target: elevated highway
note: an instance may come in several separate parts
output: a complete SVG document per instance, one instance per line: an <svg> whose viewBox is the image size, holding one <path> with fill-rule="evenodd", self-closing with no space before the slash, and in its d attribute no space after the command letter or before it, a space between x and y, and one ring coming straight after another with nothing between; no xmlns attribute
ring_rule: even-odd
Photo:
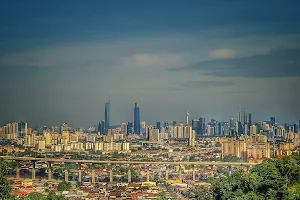
<svg viewBox="0 0 300 200"><path fill-rule="evenodd" d="M73 163L81 163L102 164L129 164L133 165L140 164L151 164L172 165L204 165L209 166L213 165L218 166L240 166L251 167L257 164L259 163L236 162L211 162L201 161L191 162L181 161L177 162L171 161L118 161L104 160L106 161L100 160L81 160L75 159L77 160L71 159L65 159L49 158L45 158L25 157L5 156L0 156L2 158L6 160L27 161L39 161L46 162Z"/></svg>

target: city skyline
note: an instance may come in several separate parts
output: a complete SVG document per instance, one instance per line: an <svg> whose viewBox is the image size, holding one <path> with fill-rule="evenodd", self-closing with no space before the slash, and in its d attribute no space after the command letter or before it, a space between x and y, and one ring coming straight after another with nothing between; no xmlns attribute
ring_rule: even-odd
<svg viewBox="0 0 300 200"><path fill-rule="evenodd" d="M274 115L279 123L296 123L300 118L300 96L298 89L300 82L300 24L299 1L292 0L288 3L276 0L271 3L255 0L250 2L228 1L178 1L168 2L154 1L144 2L133 0L117 2L87 2L83 5L77 1L60 1L42 2L31 0L25 2L5 1L0 2L0 12L2 13L0 33L0 89L1 93L0 108L0 125L23 118L32 125L55 125L65 121L75 126L86 127L103 120L104 106L107 101L107 95L111 93L110 126L124 122L133 122L132 104L138 101L142 108L141 119L153 124L159 121L185 121L187 110L190 119L202 117L208 119L229 120L237 117L237 109L246 107L249 113L253 113L252 120L267 120Z"/></svg>

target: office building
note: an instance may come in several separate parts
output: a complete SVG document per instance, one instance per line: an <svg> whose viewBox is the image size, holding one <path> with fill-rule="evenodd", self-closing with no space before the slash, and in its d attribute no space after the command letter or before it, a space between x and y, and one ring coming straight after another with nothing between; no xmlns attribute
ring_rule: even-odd
<svg viewBox="0 0 300 200"><path fill-rule="evenodd" d="M22 122L22 121L17 124L17 130L18 136L19 138L23 138L27 133L27 124L26 122ZM16 124L17 123L11 123L11 127L10 125L11 129L10 127L11 133L9 134L12 134L16 132L16 130L14 130L16 127L15 128Z"/></svg>
<svg viewBox="0 0 300 200"><path fill-rule="evenodd" d="M198 131L199 136L200 135L204 135L205 133L205 129L206 127L205 122L205 118L201 117L199 118Z"/></svg>
<svg viewBox="0 0 300 200"><path fill-rule="evenodd" d="M270 124L271 126L275 126L276 123L275 118L276 117L270 117Z"/></svg>
<svg viewBox="0 0 300 200"><path fill-rule="evenodd" d="M247 113L247 109L245 107L244 114L244 123L242 124L246 125L244 124L248 124L248 118L247 120L248 114Z"/></svg>
<svg viewBox="0 0 300 200"><path fill-rule="evenodd" d="M140 110L138 105L136 101L134 108L134 133L139 135L141 133L140 128L141 130L140 114Z"/></svg>
<svg viewBox="0 0 300 200"><path fill-rule="evenodd" d="M252 114L250 112L248 115L248 126L250 127L252 124Z"/></svg>
<svg viewBox="0 0 300 200"><path fill-rule="evenodd" d="M110 126L110 99L105 105L105 111L104 121L105 123L104 132L106 135Z"/></svg>
<svg viewBox="0 0 300 200"><path fill-rule="evenodd" d="M192 129L196 131L198 135L198 128L199 120L197 119L193 119L192 122Z"/></svg>
<svg viewBox="0 0 300 200"><path fill-rule="evenodd" d="M160 133L161 131L161 122L156 122L156 127L159 131Z"/></svg>
<svg viewBox="0 0 300 200"><path fill-rule="evenodd" d="M133 123L132 122L128 122L127 125L127 131L126 135L132 134L133 132Z"/></svg>

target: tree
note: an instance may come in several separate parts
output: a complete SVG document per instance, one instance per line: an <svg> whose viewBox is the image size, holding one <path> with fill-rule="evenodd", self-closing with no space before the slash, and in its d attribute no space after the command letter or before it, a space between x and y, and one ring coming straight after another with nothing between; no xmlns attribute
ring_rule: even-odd
<svg viewBox="0 0 300 200"><path fill-rule="evenodd" d="M10 185L9 184L7 177L7 163L4 159L0 158L0 199L7 200L12 198Z"/></svg>
<svg viewBox="0 0 300 200"><path fill-rule="evenodd" d="M57 197L54 191L52 189L48 194L46 198L46 200L57 200Z"/></svg>
<svg viewBox="0 0 300 200"><path fill-rule="evenodd" d="M31 193L27 196L28 200L41 200L45 199L43 195L40 193L35 192Z"/></svg>
<svg viewBox="0 0 300 200"><path fill-rule="evenodd" d="M64 182L60 182L58 185L58 186L57 190L60 191L64 191L72 189L71 188L71 184L72 183L68 182L62 181Z"/></svg>
<svg viewBox="0 0 300 200"><path fill-rule="evenodd" d="M211 189L213 198L218 200L227 199L250 200L276 199L285 200L293 200L300 199L300 154L295 154L291 156L287 156L282 159L268 159L257 165L247 173L243 171L235 171L232 176L217 178L213 178L208 181L211 183ZM194 188L189 190L192 195L197 196L197 193L201 195L200 200L204 196L205 192L204 188Z"/></svg>

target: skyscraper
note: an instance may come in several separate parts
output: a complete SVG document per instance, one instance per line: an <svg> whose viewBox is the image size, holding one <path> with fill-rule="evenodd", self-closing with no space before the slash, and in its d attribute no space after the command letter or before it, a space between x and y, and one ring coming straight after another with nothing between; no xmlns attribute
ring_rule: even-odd
<svg viewBox="0 0 300 200"><path fill-rule="evenodd" d="M159 131L160 133L161 131L161 122L156 122L156 127Z"/></svg>
<svg viewBox="0 0 300 200"><path fill-rule="evenodd" d="M140 112L139 107L136 101L134 108L134 133L136 134L140 134L141 123L140 122Z"/></svg>
<svg viewBox="0 0 300 200"><path fill-rule="evenodd" d="M18 137L24 137L26 135L27 131L27 123L26 122L22 122L22 121L18 123L18 128L17 133L18 131Z"/></svg>
<svg viewBox="0 0 300 200"><path fill-rule="evenodd" d="M110 99L105 105L105 114L104 118L106 119L104 119L105 123L104 132L107 133L110 126Z"/></svg>
<svg viewBox="0 0 300 200"><path fill-rule="evenodd" d="M237 121L240 122L241 122L241 115L240 106L239 108L237 117Z"/></svg>
<svg viewBox="0 0 300 200"><path fill-rule="evenodd" d="M231 127L229 128L233 130L234 128L234 119L232 117L230 120L229 126Z"/></svg>
<svg viewBox="0 0 300 200"><path fill-rule="evenodd" d="M248 126L249 128L252 124L252 115L253 114L249 113L248 122Z"/></svg>
<svg viewBox="0 0 300 200"><path fill-rule="evenodd" d="M199 123L198 128L199 132L198 130L199 135L204 135L205 133L206 126L205 123L205 118L201 117L199 119Z"/></svg>
<svg viewBox="0 0 300 200"><path fill-rule="evenodd" d="M270 124L271 126L275 126L276 121L275 118L276 117L270 117Z"/></svg>
<svg viewBox="0 0 300 200"><path fill-rule="evenodd" d="M127 125L127 135L132 134L133 129L133 125L132 122L128 122Z"/></svg>
<svg viewBox="0 0 300 200"><path fill-rule="evenodd" d="M192 130L195 130L197 133L198 135L198 128L199 120L197 119L193 119L192 122Z"/></svg>
<svg viewBox="0 0 300 200"><path fill-rule="evenodd" d="M247 109L245 107L244 114L244 125L248 124L248 120L247 117L248 117L247 113Z"/></svg>
<svg viewBox="0 0 300 200"><path fill-rule="evenodd" d="M101 122L99 122L97 128L97 132L100 132L100 134L102 130L101 129Z"/></svg>

